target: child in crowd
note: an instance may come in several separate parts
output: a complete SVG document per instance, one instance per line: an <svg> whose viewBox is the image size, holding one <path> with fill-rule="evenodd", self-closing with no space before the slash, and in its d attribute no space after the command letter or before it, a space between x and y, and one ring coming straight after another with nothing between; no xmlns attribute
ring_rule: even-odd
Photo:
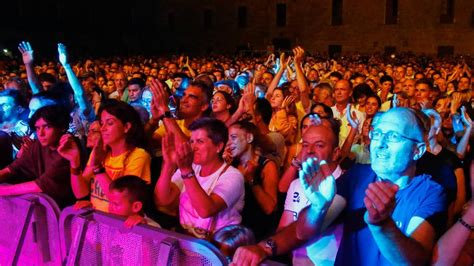
<svg viewBox="0 0 474 266"><path fill-rule="evenodd" d="M125 227L130 228L139 224L147 224L156 227L161 227L156 222L145 216L144 211L144 206L147 199L147 185L145 181L136 176L131 175L127 175L118 178L111 182L109 188L109 213L121 216L122 217L126 217Z"/></svg>
<svg viewBox="0 0 474 266"><path fill-rule="evenodd" d="M230 262L237 248L241 246L251 245L255 243L255 237L253 232L249 229L243 226L239 225L231 225L224 227L214 233L213 238L213 242L227 258Z"/></svg>

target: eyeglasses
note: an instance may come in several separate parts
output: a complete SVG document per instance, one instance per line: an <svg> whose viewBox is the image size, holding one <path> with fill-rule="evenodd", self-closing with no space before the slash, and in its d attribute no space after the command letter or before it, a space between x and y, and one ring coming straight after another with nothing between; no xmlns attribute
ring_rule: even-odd
<svg viewBox="0 0 474 266"><path fill-rule="evenodd" d="M408 137L404 136L399 133L393 131L389 131L384 133L382 131L378 130L373 130L369 132L369 136L370 140L378 141L384 139L382 138L386 138L387 142L392 143L398 143L402 141L404 139L410 140L416 143L419 143L423 141L418 140Z"/></svg>

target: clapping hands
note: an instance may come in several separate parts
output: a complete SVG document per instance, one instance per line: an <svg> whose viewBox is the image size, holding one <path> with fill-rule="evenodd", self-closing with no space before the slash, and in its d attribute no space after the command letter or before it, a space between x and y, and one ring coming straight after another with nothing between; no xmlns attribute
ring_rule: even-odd
<svg viewBox="0 0 474 266"><path fill-rule="evenodd" d="M326 211L328 209L334 198L336 193L336 187L335 180L331 173L327 164L324 160L318 161L318 158L310 157L303 162L301 169L299 172L299 179L306 196L311 203L312 208L316 208L322 211Z"/></svg>

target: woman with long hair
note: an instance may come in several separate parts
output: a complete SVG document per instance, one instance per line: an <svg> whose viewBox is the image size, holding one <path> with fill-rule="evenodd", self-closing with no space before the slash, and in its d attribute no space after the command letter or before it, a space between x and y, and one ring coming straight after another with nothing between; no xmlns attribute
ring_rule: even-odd
<svg viewBox="0 0 474 266"><path fill-rule="evenodd" d="M77 208L85 207L91 205L95 209L107 212L109 203L108 201L109 185L112 181L121 176L128 175L135 175L150 183L150 162L151 158L147 151L143 150L145 137L143 126L137 112L129 105L123 102L116 100L107 100L99 110L100 124L100 135L96 136L92 151L86 166L84 172L81 171L81 163L77 155L79 151L79 147L73 143L69 137L62 138L60 144L61 146L60 151L66 159L70 160L71 168L71 180L73 191L77 199L82 199L90 194L90 201L79 201L76 205Z"/></svg>
<svg viewBox="0 0 474 266"><path fill-rule="evenodd" d="M258 127L248 121L239 121L230 126L229 131L229 140L228 149L233 159L233 164L243 174L245 182L245 206L242 213L243 220L242 224L252 230L259 241L269 234L276 228L278 220L276 216L277 198L277 189L279 177L277 164L272 160L270 155L273 151L273 143L258 131Z"/></svg>
<svg viewBox="0 0 474 266"><path fill-rule="evenodd" d="M212 116L213 117L222 121L225 123L230 119L232 115L236 110L236 106L235 101L232 96L228 93L224 91L216 91L213 96L211 100Z"/></svg>
<svg viewBox="0 0 474 266"><path fill-rule="evenodd" d="M288 146L294 143L297 131L297 125L298 121L297 116L295 102L296 98L291 93L289 89L285 89L278 87L274 89L270 102L273 109L273 114L269 126L270 131L277 132L281 133L284 136Z"/></svg>

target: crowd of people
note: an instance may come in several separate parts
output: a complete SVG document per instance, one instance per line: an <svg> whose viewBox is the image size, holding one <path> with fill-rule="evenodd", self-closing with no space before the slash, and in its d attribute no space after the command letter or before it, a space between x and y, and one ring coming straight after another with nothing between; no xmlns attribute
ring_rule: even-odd
<svg viewBox="0 0 474 266"><path fill-rule="evenodd" d="M42 192L53 198L60 207L90 208L124 217L126 227L147 224L187 234L211 241L236 265L256 265L268 258L296 265L378 265L404 264L469 265L474 263L474 231L472 124L474 113L474 72L464 58L436 59L407 55L387 57L379 55L342 57L331 60L322 56L310 56L301 46L289 51L260 56L166 57L123 57L72 61L64 44L58 44L58 60L36 62L31 44L23 41L18 46L21 60L2 60L0 66L1 84L0 90L0 197Z"/></svg>

